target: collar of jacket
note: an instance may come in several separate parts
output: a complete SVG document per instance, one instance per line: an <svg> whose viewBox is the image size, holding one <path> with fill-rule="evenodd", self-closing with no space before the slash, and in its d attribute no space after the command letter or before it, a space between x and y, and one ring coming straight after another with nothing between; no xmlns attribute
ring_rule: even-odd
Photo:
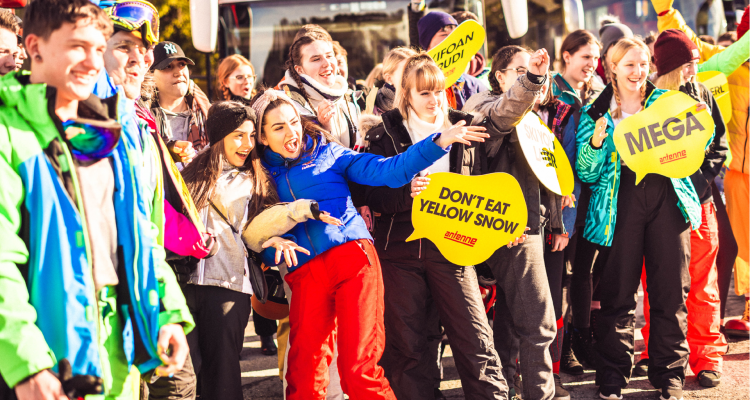
<svg viewBox="0 0 750 400"><path fill-rule="evenodd" d="M396 150L400 153L413 144L410 136L403 124L403 118L399 109L393 109L382 114L383 123L386 133L390 134L397 143L400 144L401 148ZM452 125L462 120L465 120L467 126L471 124L473 118L471 114L465 112L452 109L449 109L448 114L448 119ZM366 140L372 140L369 136ZM472 144L479 142L472 142Z"/></svg>
<svg viewBox="0 0 750 400"><path fill-rule="evenodd" d="M553 95L563 102L570 105L576 105L580 109L582 106L582 101L579 96L562 76L560 73L554 73L553 80L554 84L552 87Z"/></svg>
<svg viewBox="0 0 750 400"><path fill-rule="evenodd" d="M243 97L232 94L230 97L230 100L233 101L238 102L246 106L250 106L251 102L251 99L247 99Z"/></svg>
<svg viewBox="0 0 750 400"><path fill-rule="evenodd" d="M41 144L46 145L53 139L55 132L50 132L43 128L51 121L57 128L57 132L62 140L65 140L62 134L62 124L55 112L56 88L43 84L31 84L30 79L30 74L27 70L8 74L2 79L6 85L2 85L2 103L11 107L16 107L20 115L34 128L34 132ZM79 102L78 109L79 117L108 122L112 120L117 120L118 110L118 105L125 105L118 102L118 95L104 99L100 99L92 93L86 100ZM40 96L46 99L46 104L30 100ZM12 79L16 84L8 84Z"/></svg>
<svg viewBox="0 0 750 400"><path fill-rule="evenodd" d="M263 153L264 162L271 167L278 167L286 165L293 165L302 162L307 162L315 158L316 155L308 151L314 144L313 140L309 135L305 135L304 143L304 148L301 150L301 154L298 158L294 159L285 158L275 151L271 150L270 146L266 146ZM314 153L317 153L321 148L327 144L324 138L321 138L321 143L319 143Z"/></svg>
<svg viewBox="0 0 750 400"><path fill-rule="evenodd" d="M613 87L611 83L609 83L594 102L589 107L586 112L592 119L594 121L596 121L610 111L610 106L613 93ZM647 101L656 88L653 83L647 80L646 83L646 99Z"/></svg>

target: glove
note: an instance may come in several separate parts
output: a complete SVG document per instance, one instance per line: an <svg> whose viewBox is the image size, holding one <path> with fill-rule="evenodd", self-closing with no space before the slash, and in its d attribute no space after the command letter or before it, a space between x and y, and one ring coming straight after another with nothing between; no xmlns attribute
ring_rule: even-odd
<svg viewBox="0 0 750 400"><path fill-rule="evenodd" d="M72 375L72 367L67 359L62 359L58 365L59 375L58 377L61 382L63 388L63 392L71 399L85 398L88 395L102 394L103 390L103 380L99 377L88 375Z"/></svg>
<svg viewBox="0 0 750 400"><path fill-rule="evenodd" d="M651 0L651 1L656 12L659 15L668 11L672 9L672 7L674 0Z"/></svg>

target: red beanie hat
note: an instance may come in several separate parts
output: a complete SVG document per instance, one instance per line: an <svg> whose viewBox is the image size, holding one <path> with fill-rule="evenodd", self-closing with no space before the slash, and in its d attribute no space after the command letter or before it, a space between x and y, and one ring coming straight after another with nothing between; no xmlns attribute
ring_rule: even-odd
<svg viewBox="0 0 750 400"><path fill-rule="evenodd" d="M747 32L749 27L750 27L749 20L749 16L748 9L750 9L750 5L746 7L743 14L741 18L741 22L738 25L736 31L738 40Z"/></svg>
<svg viewBox="0 0 750 400"><path fill-rule="evenodd" d="M654 51L655 65L660 76L668 73L691 61L700 59L700 54L698 48L689 38L686 34L679 30L675 29L669 29L660 33L657 40L654 45Z"/></svg>

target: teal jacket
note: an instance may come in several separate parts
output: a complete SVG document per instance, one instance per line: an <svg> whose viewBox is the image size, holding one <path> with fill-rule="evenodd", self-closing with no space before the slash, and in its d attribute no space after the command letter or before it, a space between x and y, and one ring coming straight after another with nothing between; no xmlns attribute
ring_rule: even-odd
<svg viewBox="0 0 750 400"><path fill-rule="evenodd" d="M0 358L0 374L11 389L26 377L46 368L55 368L58 361L64 358L71 362L74 375L103 376L98 337L99 316L93 280L86 217L75 168L76 162L60 132L60 122L54 114L55 89L42 84L30 84L28 75L12 73L0 78L0 217ZM136 139L124 132L111 158L115 181L114 201L120 258L118 293L118 311L123 322L123 351L129 362L145 372L161 364L157 350L159 328L166 323L182 323L188 331L195 323L169 306L180 303L168 298L183 295L167 287L170 283L159 278L159 265L164 262L164 250L155 241L157 230L148 219L145 202L139 188L140 160L134 145ZM93 97L79 106L87 109L89 118L109 119L126 103L115 98L100 101Z"/></svg>
<svg viewBox="0 0 750 400"><path fill-rule="evenodd" d="M595 101L583 108L576 138L576 143L578 151L576 169L579 177L583 182L592 183L592 191L583 234L586 239L594 243L605 246L611 246L616 223L618 190L620 184L621 160L613 142L614 124L609 110L613 93L612 84L606 87ZM695 230L701 225L701 205L690 178L671 179L679 201L678 205L687 220ZM594 149L590 141L595 129L596 121L603 116L607 119L607 136L600 149ZM649 107L666 91L655 88L653 84L647 81L647 87L645 107Z"/></svg>

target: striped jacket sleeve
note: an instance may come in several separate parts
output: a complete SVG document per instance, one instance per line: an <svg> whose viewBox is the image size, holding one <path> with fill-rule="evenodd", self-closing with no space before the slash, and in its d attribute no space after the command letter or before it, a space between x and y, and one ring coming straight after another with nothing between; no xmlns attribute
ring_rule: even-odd
<svg viewBox="0 0 750 400"><path fill-rule="evenodd" d="M595 127L595 123L587 113L583 112L581 116L576 140L578 152L576 163L576 169L579 177L583 182L592 183L597 181L603 169L603 166L606 160L606 153L603 148L595 149L590 145L590 140L593 135Z"/></svg>

